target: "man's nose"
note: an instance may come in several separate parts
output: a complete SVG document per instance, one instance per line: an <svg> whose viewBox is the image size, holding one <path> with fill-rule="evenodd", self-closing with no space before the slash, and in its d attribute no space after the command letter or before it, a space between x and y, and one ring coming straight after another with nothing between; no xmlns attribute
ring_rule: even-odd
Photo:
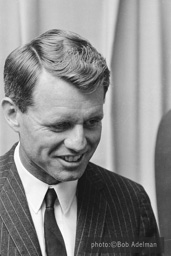
<svg viewBox="0 0 171 256"><path fill-rule="evenodd" d="M86 136L85 138L85 133L83 125L79 124L75 126L70 131L67 137L64 142L66 147L77 152L84 151L86 147L87 143Z"/></svg>

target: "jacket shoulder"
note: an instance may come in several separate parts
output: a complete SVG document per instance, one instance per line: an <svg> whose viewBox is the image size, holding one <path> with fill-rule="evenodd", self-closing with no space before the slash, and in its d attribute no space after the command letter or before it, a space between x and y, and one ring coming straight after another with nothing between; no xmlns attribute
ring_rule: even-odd
<svg viewBox="0 0 171 256"><path fill-rule="evenodd" d="M0 156L0 192L1 190L9 176L12 165L14 165L14 152L16 145L16 143L9 151L4 154L5 155Z"/></svg>
<svg viewBox="0 0 171 256"><path fill-rule="evenodd" d="M127 178L105 169L97 165L90 163L87 174L91 181L95 183L97 187L101 188L101 192L104 199L107 203L109 211L108 217L111 221L110 224L113 223L113 216L115 216L115 224L118 219L118 225L119 229L122 225L123 230L130 229L130 235L133 231L137 235L143 237L147 237L158 236L158 232L154 214L151 205L149 198L143 187L139 184ZM99 183L102 186L98 186Z"/></svg>
<svg viewBox="0 0 171 256"><path fill-rule="evenodd" d="M131 198L134 200L139 201L140 197L145 197L149 201L148 196L145 191L143 187L143 186L132 180L126 177L120 175L114 172L108 170L104 168L93 163L89 163L88 173L87 174L93 182L94 179L99 180L102 185L107 192L108 194L112 195L112 196L116 194L121 198L129 199Z"/></svg>

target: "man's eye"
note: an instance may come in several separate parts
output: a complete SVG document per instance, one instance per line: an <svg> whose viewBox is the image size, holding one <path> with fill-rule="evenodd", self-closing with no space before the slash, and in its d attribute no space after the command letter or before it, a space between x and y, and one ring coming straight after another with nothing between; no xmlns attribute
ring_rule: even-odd
<svg viewBox="0 0 171 256"><path fill-rule="evenodd" d="M67 122L62 122L64 123L59 123L55 125L51 126L51 129L55 131L60 131L58 132L63 131L64 131L70 128L71 126L71 124Z"/></svg>
<svg viewBox="0 0 171 256"><path fill-rule="evenodd" d="M101 119L92 119L85 122L85 127L91 128L92 126L92 128L97 126L101 123Z"/></svg>

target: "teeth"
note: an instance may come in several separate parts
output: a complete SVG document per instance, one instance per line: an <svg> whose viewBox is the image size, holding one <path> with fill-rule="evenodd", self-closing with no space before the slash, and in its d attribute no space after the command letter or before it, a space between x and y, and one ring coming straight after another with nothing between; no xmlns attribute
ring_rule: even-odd
<svg viewBox="0 0 171 256"><path fill-rule="evenodd" d="M60 157L63 159L68 162L77 162L79 159L80 161L81 155L77 155L79 156L68 156Z"/></svg>

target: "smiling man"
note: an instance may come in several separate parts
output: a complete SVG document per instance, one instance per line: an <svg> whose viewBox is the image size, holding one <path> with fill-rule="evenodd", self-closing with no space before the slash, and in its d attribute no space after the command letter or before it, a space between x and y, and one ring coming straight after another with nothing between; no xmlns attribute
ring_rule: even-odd
<svg viewBox="0 0 171 256"><path fill-rule="evenodd" d="M116 239L135 238L158 238L158 230L148 197L143 188L134 182L89 162L97 147L101 136L104 100L109 84L109 70L103 57L87 41L76 34L55 29L46 32L29 43L14 50L7 58L4 69L5 97L2 102L5 117L8 123L19 136L19 142L0 159L0 256L37 256L88 255L115 254L111 246L103 247L97 241L110 243ZM92 246L96 242L96 246Z"/></svg>

